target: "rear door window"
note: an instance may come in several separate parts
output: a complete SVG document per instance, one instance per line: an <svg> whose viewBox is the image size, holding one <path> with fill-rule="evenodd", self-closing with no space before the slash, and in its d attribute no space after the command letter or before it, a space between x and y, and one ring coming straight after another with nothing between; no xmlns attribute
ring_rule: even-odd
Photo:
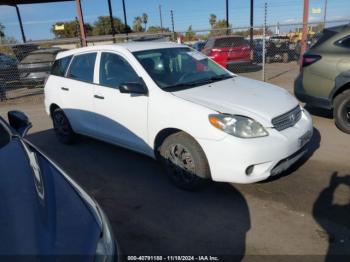
<svg viewBox="0 0 350 262"><path fill-rule="evenodd" d="M93 82L94 70L95 63L96 57L96 53L89 53L87 54L75 55L71 63L67 77L71 78L72 79L91 83Z"/></svg>
<svg viewBox="0 0 350 262"><path fill-rule="evenodd" d="M347 48L350 48L350 35L342 39L337 41L336 44L339 46Z"/></svg>
<svg viewBox="0 0 350 262"><path fill-rule="evenodd" d="M59 59L55 61L52 67L51 73L52 75L61 76L63 77L64 76L70 61L72 57L73 56L69 56L67 57L66 57Z"/></svg>

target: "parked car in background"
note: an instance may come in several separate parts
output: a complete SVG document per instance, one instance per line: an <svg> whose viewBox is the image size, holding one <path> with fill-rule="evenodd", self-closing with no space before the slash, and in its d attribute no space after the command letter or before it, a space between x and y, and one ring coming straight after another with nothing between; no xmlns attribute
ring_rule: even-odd
<svg viewBox="0 0 350 262"><path fill-rule="evenodd" d="M198 51L202 51L202 50L204 47L206 43L206 41L198 41L194 43L191 47L196 50Z"/></svg>
<svg viewBox="0 0 350 262"><path fill-rule="evenodd" d="M14 58L5 54L1 53L0 54L0 79L1 79L6 82L14 81L18 81L19 77L19 75L17 67L18 61Z"/></svg>
<svg viewBox="0 0 350 262"><path fill-rule="evenodd" d="M51 70L52 65L58 52L63 50L59 48L49 48L47 49L40 49L32 52L22 59L18 65L18 69L19 73L20 81L23 87L33 88L34 87L43 87L45 81L49 74Z"/></svg>
<svg viewBox="0 0 350 262"><path fill-rule="evenodd" d="M240 36L230 35L228 36L223 36L213 37L209 38L202 51L206 55L222 66L226 68L233 66L242 66L251 64L251 50L249 46L249 42Z"/></svg>
<svg viewBox="0 0 350 262"><path fill-rule="evenodd" d="M316 41L304 55L302 61L302 69L294 84L294 91L297 98L301 101L306 103L311 106L328 109L333 109L333 113L336 125L341 130L350 134L350 25L343 25L324 29L318 36Z"/></svg>
<svg viewBox="0 0 350 262"><path fill-rule="evenodd" d="M52 118L54 129L59 140L64 143L72 143L78 133L131 149L159 160L175 184L184 189L194 189L203 184L206 179L224 182L250 183L262 180L282 172L304 155L313 130L311 117L286 90L272 85L238 76L223 68L203 54L183 45L172 43L143 42L81 48L59 53L45 87L45 103L46 111Z"/></svg>
<svg viewBox="0 0 350 262"><path fill-rule="evenodd" d="M289 37L285 36L272 36L266 43L266 63L277 62L289 63L287 62L298 60L299 55L296 49L297 45L289 40Z"/></svg>
<svg viewBox="0 0 350 262"><path fill-rule="evenodd" d="M12 49L18 61L20 61L30 53L34 51L39 49L39 45L35 44L30 44L26 43L24 44L20 44L14 45L13 44Z"/></svg>
<svg viewBox="0 0 350 262"><path fill-rule="evenodd" d="M36 259L35 256L52 255L56 256L63 255L80 255L78 261L113 261L118 252L111 228L107 218L99 205L70 177L32 144L23 138L31 126L29 120L21 111L9 111L8 116L9 124L0 116L0 195L2 211L0 213L0 256L12 256L31 255L35 261L41 261L42 257Z"/></svg>
<svg viewBox="0 0 350 262"><path fill-rule="evenodd" d="M254 39L253 42L253 58L254 62L258 63L262 63L263 59L263 40L261 39Z"/></svg>

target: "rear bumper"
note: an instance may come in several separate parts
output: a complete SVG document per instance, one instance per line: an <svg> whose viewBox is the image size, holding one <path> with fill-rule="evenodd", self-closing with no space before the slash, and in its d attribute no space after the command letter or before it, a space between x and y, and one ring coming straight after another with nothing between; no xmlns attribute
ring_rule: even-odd
<svg viewBox="0 0 350 262"><path fill-rule="evenodd" d="M313 96L306 93L302 84L303 74L299 74L297 78L295 79L294 84L294 94L298 99L298 100L307 104L308 105L320 108L328 109L332 109L332 102L330 99Z"/></svg>
<svg viewBox="0 0 350 262"><path fill-rule="evenodd" d="M230 60L225 63L227 65L250 65L252 63L251 60Z"/></svg>
<svg viewBox="0 0 350 262"><path fill-rule="evenodd" d="M44 85L45 80L49 75L49 73L32 73L27 76L23 77L20 77L20 81L23 87L24 86L33 86Z"/></svg>

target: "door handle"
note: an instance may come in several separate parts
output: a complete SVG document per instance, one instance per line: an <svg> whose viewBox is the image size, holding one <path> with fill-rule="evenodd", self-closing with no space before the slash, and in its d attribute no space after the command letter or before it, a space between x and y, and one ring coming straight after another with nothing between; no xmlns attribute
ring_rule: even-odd
<svg viewBox="0 0 350 262"><path fill-rule="evenodd" d="M61 87L61 90L65 91L69 91L69 88L63 87Z"/></svg>
<svg viewBox="0 0 350 262"><path fill-rule="evenodd" d="M100 99L104 99L104 97L99 95L94 95L94 98Z"/></svg>

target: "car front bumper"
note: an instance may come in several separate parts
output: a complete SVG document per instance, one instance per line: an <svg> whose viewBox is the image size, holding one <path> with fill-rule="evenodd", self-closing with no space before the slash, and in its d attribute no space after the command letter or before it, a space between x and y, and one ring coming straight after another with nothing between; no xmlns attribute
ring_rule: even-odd
<svg viewBox="0 0 350 262"><path fill-rule="evenodd" d="M245 183L251 183L264 180L273 175L277 175L287 169L307 152L307 146L304 140L301 145L301 139L307 135L308 139L312 137L313 127L311 117L307 111L303 110L301 119L293 126L282 131L278 131L273 128L268 128L269 135L265 137L248 139L243 139L228 135L223 139L218 141L201 139L198 140L206 155L210 168L212 180L220 182ZM251 172L246 171L250 168Z"/></svg>

